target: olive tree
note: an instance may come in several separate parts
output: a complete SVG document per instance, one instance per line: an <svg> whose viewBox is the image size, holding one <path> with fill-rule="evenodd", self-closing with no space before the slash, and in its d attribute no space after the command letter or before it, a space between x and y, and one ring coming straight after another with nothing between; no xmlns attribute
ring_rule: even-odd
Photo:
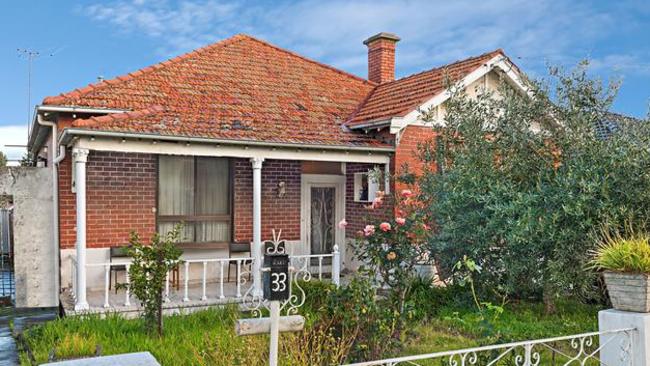
<svg viewBox="0 0 650 366"><path fill-rule="evenodd" d="M430 244L442 273L450 277L454 265L465 256L473 259L481 269L477 282L486 294L496 292L512 296L544 298L548 311L553 311L555 299L560 296L594 297L598 295L595 274L585 269L589 251L597 244L594 235L604 224L614 228L631 221L636 226L646 228L646 219L650 214L650 135L647 121L620 121L611 136L602 136L597 128L608 118L608 110L614 100L618 86L616 82L607 84L589 77L586 61L568 74L552 68L546 81L529 83L530 93L521 93L504 83L496 94L484 91L474 98L466 97L462 87L452 86L452 98L448 101L444 125L438 124L435 145L421 146L421 158L436 169L427 169L418 179L420 194L437 225ZM423 112L424 120L431 120L432 113Z"/></svg>

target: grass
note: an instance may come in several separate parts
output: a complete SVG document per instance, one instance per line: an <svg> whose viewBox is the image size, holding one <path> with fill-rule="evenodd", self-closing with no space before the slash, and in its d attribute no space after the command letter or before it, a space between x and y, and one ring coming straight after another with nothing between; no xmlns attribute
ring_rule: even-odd
<svg viewBox="0 0 650 366"><path fill-rule="evenodd" d="M501 316L486 322L472 308L453 306L441 308L437 317L416 325L413 330L413 336L408 339L399 356L431 353L466 348L471 348L494 344L554 337L588 332L598 330L597 313L600 307L572 302L560 302L557 313L550 315L544 315L544 305L539 303L525 303L509 304ZM559 365L569 360L557 354L553 356L551 351L541 352L542 364L553 364L553 358ZM562 342L554 345L569 354L573 354L569 342ZM440 359L421 362L422 365L439 365ZM512 358L508 358L501 364L506 365L514 364ZM483 364L488 362L488 359L478 363ZM597 336L593 347L597 347ZM542 351L543 347L537 347L536 350ZM499 352L490 355L494 358Z"/></svg>
<svg viewBox="0 0 650 366"><path fill-rule="evenodd" d="M162 365L254 365L263 364L264 351L260 356L260 350L266 350L266 339L262 337L237 337L234 332L234 323L238 313L232 308L205 310L186 316L172 316L165 318L165 336L161 338L148 336L144 331L140 320L126 320L114 314L102 320L99 316L72 317L56 320L27 330L22 338L23 346L30 349L36 364L47 362L49 354L53 349L57 360L93 356L98 345L103 355L143 351L150 351ZM25 350L20 355L21 365L33 364Z"/></svg>
<svg viewBox="0 0 650 366"><path fill-rule="evenodd" d="M603 242L594 252L593 266L599 269L620 272L643 273L650 274L650 239L647 233L631 233L624 237L620 234L610 234L605 231Z"/></svg>
<svg viewBox="0 0 650 366"><path fill-rule="evenodd" d="M24 333L23 342L31 351L36 363L46 362L53 349L57 359L93 356L99 344L103 355L149 350L163 365L265 365L267 357L268 338L264 336L238 337L234 332L234 324L238 314L235 308L207 310L184 316L173 316L165 318L165 334L163 338L149 337L143 332L140 320L125 320L114 314L103 320L95 316L59 319L30 329ZM442 306L436 312L436 317L413 325L405 340L401 355L410 355L479 346L489 344L579 333L596 330L598 307L567 302L558 304L558 313L544 316L542 304L521 303L509 304L501 317L486 324L472 308L457 306ZM282 364L298 365L296 358L286 354ZM21 352L21 364L30 366L31 360L27 353ZM284 344L283 350L294 350L295 346ZM282 337L285 343L291 341L295 337Z"/></svg>

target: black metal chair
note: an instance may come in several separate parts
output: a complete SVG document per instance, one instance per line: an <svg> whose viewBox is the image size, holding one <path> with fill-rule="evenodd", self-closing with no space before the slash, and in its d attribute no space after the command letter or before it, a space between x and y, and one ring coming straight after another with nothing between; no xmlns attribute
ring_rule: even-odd
<svg viewBox="0 0 650 366"><path fill-rule="evenodd" d="M229 258L246 257L251 257L251 243L229 243ZM235 265L236 278L238 278L239 274L237 265L237 261L230 261L228 267L228 274L227 281L230 282L230 275L231 267ZM242 265L252 266L252 262L250 259L242 261ZM249 281L251 277L252 268L248 275ZM235 256L232 255L235 254Z"/></svg>
<svg viewBox="0 0 650 366"><path fill-rule="evenodd" d="M115 289L115 293L117 293L118 287L117 277L119 272L123 272L126 273L126 265L120 264L113 265L113 260L119 258L129 258L127 251L127 246L117 246L110 248L110 256L109 260L110 264L109 281L109 291L110 289L113 276L115 273L115 281L114 285Z"/></svg>

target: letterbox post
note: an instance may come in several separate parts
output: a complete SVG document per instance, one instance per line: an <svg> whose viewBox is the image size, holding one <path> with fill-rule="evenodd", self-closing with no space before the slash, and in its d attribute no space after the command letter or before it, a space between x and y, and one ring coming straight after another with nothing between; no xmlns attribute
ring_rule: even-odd
<svg viewBox="0 0 650 366"><path fill-rule="evenodd" d="M265 265L263 270L265 274L264 279L264 298L270 301L270 320L271 324L270 335L270 357L269 362L270 366L277 366L278 354L279 331L280 311L280 302L288 300L290 292L289 269L289 255L282 253L275 253L273 254L266 254L264 259Z"/></svg>

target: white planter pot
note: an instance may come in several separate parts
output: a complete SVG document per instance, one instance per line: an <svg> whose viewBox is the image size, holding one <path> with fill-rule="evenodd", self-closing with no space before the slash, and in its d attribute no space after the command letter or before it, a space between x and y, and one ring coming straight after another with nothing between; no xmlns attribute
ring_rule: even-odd
<svg viewBox="0 0 650 366"><path fill-rule="evenodd" d="M644 274L625 273L615 272L604 272L604 278L613 307L618 310L643 313L650 313L650 274Z"/></svg>

